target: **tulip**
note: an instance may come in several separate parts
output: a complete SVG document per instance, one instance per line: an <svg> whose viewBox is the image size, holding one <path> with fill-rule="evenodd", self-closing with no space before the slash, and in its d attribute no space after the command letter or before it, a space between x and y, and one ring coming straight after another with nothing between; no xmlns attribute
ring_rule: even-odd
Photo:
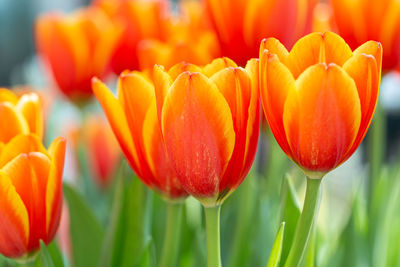
<svg viewBox="0 0 400 267"><path fill-rule="evenodd" d="M232 61L226 58L219 58L203 68L183 63L176 65L167 72L163 67L155 66L154 75L158 112L163 138L167 152L179 180L186 191L200 201L206 209L207 248L208 254L208 266L220 266L219 231L219 219L220 205L241 183L246 176L254 159L258 141L260 118L258 92L258 61L254 59L249 61L245 69L239 67Z"/></svg>
<svg viewBox="0 0 400 267"><path fill-rule="evenodd" d="M115 98L108 88L97 78L93 78L93 90L97 98L102 106L114 133L128 162L141 180L150 188L160 193L167 201L168 208L167 217L167 221L163 251L160 262L161 267L175 266L178 253L178 249L182 208L182 201L187 195L177 178L174 170L165 150L160 127L158 120L154 85L143 73L126 71L119 76L117 98Z"/></svg>
<svg viewBox="0 0 400 267"><path fill-rule="evenodd" d="M19 97L11 91L4 88L0 88L0 144L9 142L14 137L19 134L26 134L33 133L37 135L41 138L43 134L43 114L40 100L38 95L32 92L28 92L23 94Z"/></svg>
<svg viewBox="0 0 400 267"><path fill-rule="evenodd" d="M318 1L312 0L301 1L297 0L269 1L252 0L248 1L238 0L205 0L207 7L209 16L213 24L219 38L222 54L231 58L243 66L250 57L256 57L258 52L260 41L265 37L276 37L286 45L290 47L298 38L311 31L312 17L313 8Z"/></svg>
<svg viewBox="0 0 400 267"><path fill-rule="evenodd" d="M124 1L106 0L95 1L95 5L101 6L109 15L112 19L120 22L123 28L121 38L119 38L117 46L113 53L111 61L111 67L114 73L119 74L128 69L133 70L139 69L138 49L138 45L141 40L147 39L164 40L165 38L165 23L167 20L167 1L161 0L128 0Z"/></svg>
<svg viewBox="0 0 400 267"><path fill-rule="evenodd" d="M120 157L121 152L118 146L118 143L107 123L101 116L90 116L83 125L85 144L87 144L87 153L91 173L95 181L100 187L105 188L108 186L111 181L112 177L116 170Z"/></svg>
<svg viewBox="0 0 400 267"><path fill-rule="evenodd" d="M0 237L0 253L7 257L14 258L28 258L40 248L40 239L47 245L51 242L55 235L59 224L62 202L62 176L64 164L65 146L65 141L62 137L55 139L47 151L43 146L39 138L33 134L22 134L16 136L8 143L0 146Z"/></svg>
<svg viewBox="0 0 400 267"><path fill-rule="evenodd" d="M183 61L198 65L204 65L210 62L220 54L218 42L216 35L204 21L200 19L204 11L203 5L196 1L182 1L180 5L181 12L179 16L170 19L167 24L166 31L166 41L154 39L147 39L140 42L138 48L138 56L141 70L152 69L155 64L162 65L167 68L169 68L178 63Z"/></svg>
<svg viewBox="0 0 400 267"><path fill-rule="evenodd" d="M345 39L353 50L368 40L374 40L382 43L383 51L383 56L382 67L384 71L388 71L393 70L399 66L400 60L400 4L397 0L379 1L357 0L356 1L338 0L331 0L334 16L339 34Z"/></svg>
<svg viewBox="0 0 400 267"><path fill-rule="evenodd" d="M379 42L371 41L365 43L353 51L340 36L330 32L323 33L312 33L302 38L295 44L290 52L276 39L272 38L266 39L261 43L260 52L260 79L261 99L266 117L272 132L283 151L301 168L308 178L306 194L303 210L289 255L285 266L297 266L306 245L315 215L315 211L321 178L328 172L340 165L350 157L358 147L363 139L371 122L376 106L378 97L381 71L382 48Z"/></svg>
<svg viewBox="0 0 400 267"><path fill-rule="evenodd" d="M91 78L95 76L103 78L107 73L112 53L121 32L120 27L112 22L100 8L92 7L80 10L70 15L65 15L54 13L42 15L36 22L35 32L37 47L60 90L69 98L77 102L88 99L92 95L91 84Z"/></svg>

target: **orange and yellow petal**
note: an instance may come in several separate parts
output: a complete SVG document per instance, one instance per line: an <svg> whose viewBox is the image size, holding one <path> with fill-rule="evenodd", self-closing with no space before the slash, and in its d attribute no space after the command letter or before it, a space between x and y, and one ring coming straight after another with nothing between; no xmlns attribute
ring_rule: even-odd
<svg viewBox="0 0 400 267"><path fill-rule="evenodd" d="M17 110L22 113L26 120L28 124L30 132L37 134L41 139L43 135L43 113L39 97L36 93L30 93L28 94L24 94L19 100L16 106Z"/></svg>
<svg viewBox="0 0 400 267"><path fill-rule="evenodd" d="M2 102L4 103L0 103L0 130L1 128L0 135L0 142L4 143L8 142L15 136L19 134L29 134L29 126L27 122L20 112L11 104L7 102Z"/></svg>

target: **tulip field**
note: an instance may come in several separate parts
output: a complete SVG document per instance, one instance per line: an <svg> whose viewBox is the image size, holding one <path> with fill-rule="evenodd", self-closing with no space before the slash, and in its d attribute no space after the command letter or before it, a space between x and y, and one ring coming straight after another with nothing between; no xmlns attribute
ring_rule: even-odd
<svg viewBox="0 0 400 267"><path fill-rule="evenodd" d="M5 18L0 29L0 57L5 68L0 67L0 266L53 267L222 267L339 267L344 266L365 267L400 266L400 155L399 151L400 77L400 2L393 0L262 0L121 0L57 1L22 0L24 7L18 1L0 4L0 15ZM13 40L27 36L31 40L14 45ZM33 14L25 25L23 13ZM13 50L20 56L11 64Z"/></svg>

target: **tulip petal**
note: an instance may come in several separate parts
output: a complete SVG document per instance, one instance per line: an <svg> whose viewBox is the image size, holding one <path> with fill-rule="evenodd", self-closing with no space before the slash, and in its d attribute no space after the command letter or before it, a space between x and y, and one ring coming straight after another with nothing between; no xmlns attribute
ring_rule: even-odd
<svg viewBox="0 0 400 267"><path fill-rule="evenodd" d="M30 94L25 94L20 98L16 107L18 111L23 114L29 126L30 132L37 134L42 139L43 133L43 114L41 106L40 100L37 94L33 93L28 93Z"/></svg>
<svg viewBox="0 0 400 267"><path fill-rule="evenodd" d="M93 91L101 105L107 117L113 131L120 145L122 150L128 161L135 171L139 170L138 163L138 156L135 147L134 147L132 138L130 134L130 130L122 106L106 86L106 85L96 78L93 78L92 83Z"/></svg>
<svg viewBox="0 0 400 267"><path fill-rule="evenodd" d="M285 104L283 118L287 138L295 161L307 171L314 172L323 173L336 167L342 162L343 158L350 149L353 144L359 130L361 118L361 108L356 86L354 82L348 74L335 64L326 65L322 63L313 66L307 69L299 78L296 82L296 86L297 90L290 91Z"/></svg>
<svg viewBox="0 0 400 267"><path fill-rule="evenodd" d="M45 203L45 195L50 164L49 158L44 154L37 152L31 152L27 154L21 154L5 165L2 169L6 175L10 178L17 192L21 198L27 210L29 217L30 233L29 237L28 250L38 248L40 239L45 239L47 235L46 232L46 219L45 212L46 208Z"/></svg>
<svg viewBox="0 0 400 267"><path fill-rule="evenodd" d="M18 97L10 90L4 88L0 88L0 102L9 102L14 105L16 105L18 101Z"/></svg>
<svg viewBox="0 0 400 267"><path fill-rule="evenodd" d="M57 230L60 218L61 213L62 201L62 181L64 165L66 146L66 139L59 137L54 140L50 146L48 151L52 160L51 163L48 178L46 190L46 226L47 238L44 242L52 240Z"/></svg>
<svg viewBox="0 0 400 267"><path fill-rule="evenodd" d="M162 113L162 132L169 157L180 181L187 192L197 197L215 197L218 192L219 180L227 165L232 155L235 142L235 134L233 126L232 115L228 104L213 82L212 84L203 74L184 72L175 81L166 97Z"/></svg>
<svg viewBox="0 0 400 267"><path fill-rule="evenodd" d="M264 50L268 50L270 54L276 54L281 62L285 64L287 64L289 53L285 47L278 39L274 38L266 38L268 39L263 39L260 46L260 58L264 51Z"/></svg>
<svg viewBox="0 0 400 267"><path fill-rule="evenodd" d="M300 39L293 47L289 54L287 65L291 70L294 77L296 78L309 67L317 63L334 63L337 65L341 66L352 56L352 52L350 48L340 36L331 32L327 32L325 33L312 33Z"/></svg>
<svg viewBox="0 0 400 267"><path fill-rule="evenodd" d="M235 68L238 67L237 64L230 59L226 57L222 58L220 58L214 59L211 63L206 65L203 69L202 72L205 76L210 77L216 73L226 68L231 67Z"/></svg>
<svg viewBox="0 0 400 267"><path fill-rule="evenodd" d="M173 81L174 80L182 73L187 71L190 72L202 72L202 69L196 65L184 62L182 62L173 66L168 72L168 73Z"/></svg>
<svg viewBox="0 0 400 267"><path fill-rule="evenodd" d="M167 94L171 85L172 85L173 81L170 75L165 71L163 66L156 65L155 64L153 73L154 79L154 86L156 98L157 106L158 117L161 118L161 111L164 103L165 97Z"/></svg>
<svg viewBox="0 0 400 267"><path fill-rule="evenodd" d="M361 106L361 122L357 137L351 150L347 154L346 158L351 156L358 147L363 139L372 120L376 106L379 93L380 78L378 75L378 70L376 61L374 57L370 55L360 54L355 55L344 64L343 68L356 83Z"/></svg>
<svg viewBox="0 0 400 267"><path fill-rule="evenodd" d="M27 248L29 236L29 220L28 213L24 204L17 192L10 179L4 172L0 171L0 250L5 257L19 257L23 255L27 252Z"/></svg>
<svg viewBox="0 0 400 267"><path fill-rule="evenodd" d="M0 135L0 141L5 143L11 140L15 136L19 134L29 134L29 127L25 119L22 114L17 111L15 107L11 104L7 102L2 102L4 103L0 103L0 130L1 128Z"/></svg>
<svg viewBox="0 0 400 267"><path fill-rule="evenodd" d="M287 96L290 91L295 90L295 80L290 71L284 64L279 61L278 56L271 54L265 50L260 59L260 94L264 112L271 130L282 150L291 158L291 151L286 136L283 121L284 106Z"/></svg>
<svg viewBox="0 0 400 267"><path fill-rule="evenodd" d="M11 141L4 145L3 149L0 155L0 168L20 154L23 153L27 154L31 152L39 152L48 155L47 152L39 138L39 137L33 134L22 134L13 138Z"/></svg>
<svg viewBox="0 0 400 267"><path fill-rule="evenodd" d="M354 55L364 54L373 56L375 58L378 71L378 76L380 80L381 75L382 61L382 55L383 51L382 50L382 46L379 42L373 41L369 41L360 46L355 50L353 52Z"/></svg>
<svg viewBox="0 0 400 267"><path fill-rule="evenodd" d="M119 99L124 111L133 141L135 147L137 152L139 162L138 163L140 171L138 174L144 180L151 178L151 171L145 159L145 157L142 134L143 128L143 123L147 112L151 103L155 98L153 85L138 72L131 72L131 73L120 76L120 86L119 88L121 97ZM145 183L151 183L149 180Z"/></svg>

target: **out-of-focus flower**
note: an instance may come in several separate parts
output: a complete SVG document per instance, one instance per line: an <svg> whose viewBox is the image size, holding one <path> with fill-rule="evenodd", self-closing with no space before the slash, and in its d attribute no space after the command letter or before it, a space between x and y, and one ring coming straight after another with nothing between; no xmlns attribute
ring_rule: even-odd
<svg viewBox="0 0 400 267"><path fill-rule="evenodd" d="M374 113L378 96L381 71L382 49L380 43L372 41L367 42L352 52L350 48L341 37L331 32L310 34L300 39L289 53L283 45L276 39L270 38L263 41L260 48L260 78L261 98L266 118L277 141L285 153L311 178L319 178L342 163L350 157L358 147L366 134Z"/></svg>
<svg viewBox="0 0 400 267"><path fill-rule="evenodd" d="M85 137L85 143L87 146L87 152L89 168L95 181L102 187L107 187L116 170L120 157L121 152L116 139L106 120L101 115L94 116L94 115L85 120L82 131Z"/></svg>
<svg viewBox="0 0 400 267"><path fill-rule="evenodd" d="M153 84L146 76L138 72L130 72L126 71L121 74L119 78L117 100L113 95L109 89L101 82L97 79L93 79L93 90L97 98L102 106L114 133L129 163L140 179L149 187L159 192L165 197L170 200L179 199L185 197L186 193L182 188L173 170L163 144L161 132L157 117L155 93Z"/></svg>
<svg viewBox="0 0 400 267"><path fill-rule="evenodd" d="M266 37L275 37L283 42L286 46L291 47L297 39L311 31L313 9L317 1L315 0L307 0L303 1L295 0L270 1L262 0L252 0L248 1L238 0L205 0L208 10L209 15L219 38L222 55L227 56L231 58L241 65L245 65L248 59L257 56L261 40Z"/></svg>
<svg viewBox="0 0 400 267"><path fill-rule="evenodd" d="M29 134L16 136L8 143L0 147L0 237L0 253L7 257L16 258L29 255L39 249L41 239L46 244L50 243L56 233L59 223L62 204L62 176L64 164L65 142L64 138L56 138L46 151L37 135Z"/></svg>
<svg viewBox="0 0 400 267"><path fill-rule="evenodd" d="M152 69L155 64L162 65L167 68L169 68L178 63L183 61L198 65L204 65L210 62L215 58L219 57L220 52L217 38L214 32L204 20L200 21L200 17L204 14L204 7L199 1L182 1L180 4L181 13L179 17L174 17L167 23L166 36L166 41L151 39L141 41L138 48L138 54L141 69Z"/></svg>
<svg viewBox="0 0 400 267"><path fill-rule="evenodd" d="M341 0L331 0L334 16L339 33L346 41L353 50L368 40L373 40L381 42L383 49L383 56L382 67L384 71L389 71L394 69L399 66L400 60L400 2L395 0L370 1L366 0L357 0L353 1Z"/></svg>
<svg viewBox="0 0 400 267"><path fill-rule="evenodd" d="M112 56L111 66L113 71L117 74L119 74L125 70L135 70L139 69L138 51L137 50L139 42L145 39L165 40L165 30L167 19L168 3L164 0L128 0L124 1L106 0L100 0L93 3L103 8L113 20L119 21L123 26L123 32L118 41L117 46Z"/></svg>
<svg viewBox="0 0 400 267"><path fill-rule="evenodd" d="M19 97L11 91L4 88L0 88L0 143L7 143L14 137L19 134L26 134L33 133L42 138L43 134L43 114L40 100L37 94L32 92L23 94Z"/></svg>
<svg viewBox="0 0 400 267"><path fill-rule="evenodd" d="M315 32L321 32L332 31L334 28L334 20L333 13L331 5L324 3L321 2L316 5L313 12L313 16L312 31Z"/></svg>
<svg viewBox="0 0 400 267"><path fill-rule="evenodd" d="M73 100L78 101L84 100L92 96L91 83L92 76L103 77L107 74L111 57L121 32L121 27L117 23L113 23L108 17L100 8L90 7L91 8L82 9L72 14L68 15L53 13L42 15L36 22L35 31L37 47L39 52L45 60L52 75L60 90L67 96Z"/></svg>
<svg viewBox="0 0 400 267"><path fill-rule="evenodd" d="M179 180L186 191L201 201L204 206L209 207L220 205L231 192L238 187L246 176L254 159L258 140L260 119L258 92L258 61L254 59L249 61L245 69L239 67L232 61L226 58L219 58L203 68L184 63L178 64L167 71L162 67L155 65L154 76L159 118L166 149Z"/></svg>

